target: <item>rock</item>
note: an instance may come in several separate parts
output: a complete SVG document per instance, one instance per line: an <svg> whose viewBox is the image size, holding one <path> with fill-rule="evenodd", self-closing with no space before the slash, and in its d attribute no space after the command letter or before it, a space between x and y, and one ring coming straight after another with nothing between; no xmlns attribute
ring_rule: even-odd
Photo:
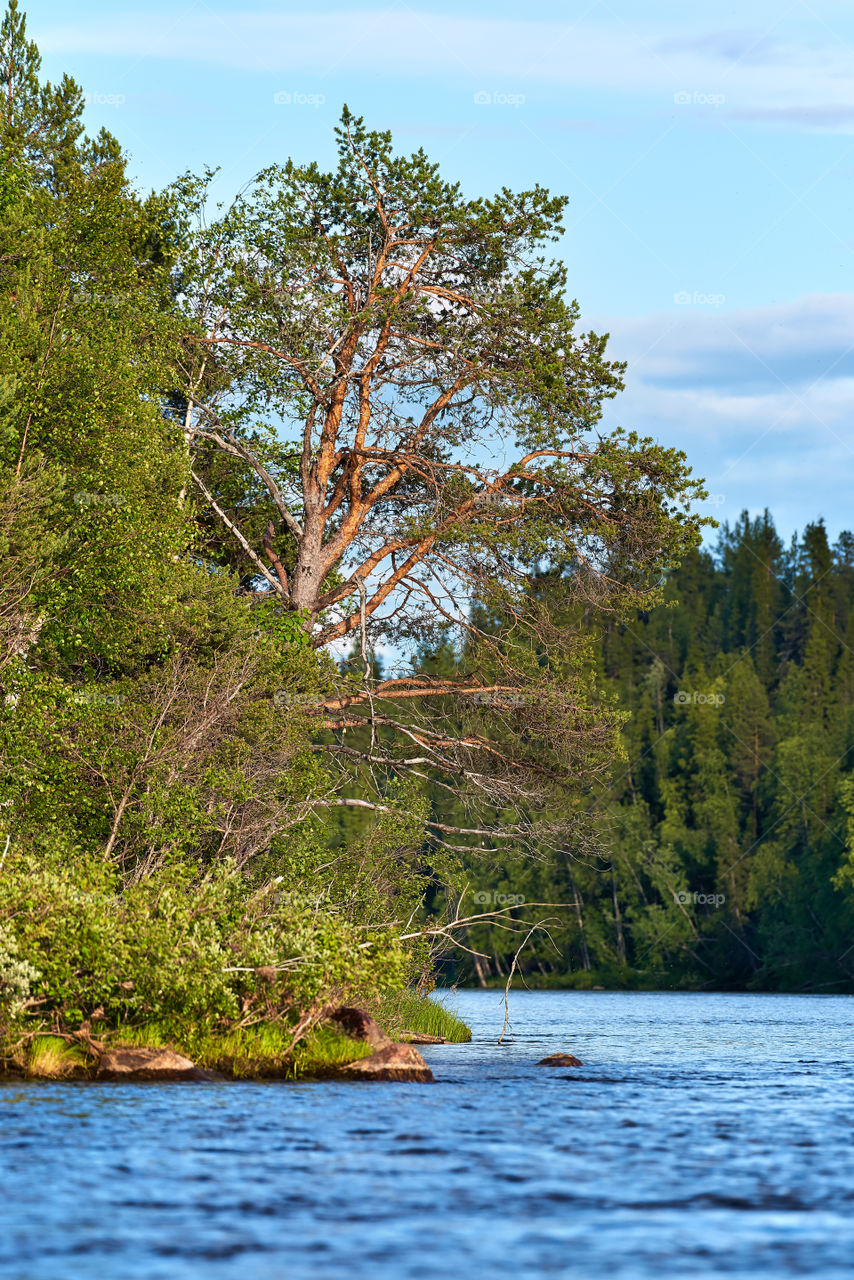
<svg viewBox="0 0 854 1280"><path fill-rule="evenodd" d="M430 1035L426 1033L422 1033L403 1030L400 1034L400 1040L406 1043L415 1044L446 1044L451 1042L442 1037Z"/></svg>
<svg viewBox="0 0 854 1280"><path fill-rule="evenodd" d="M199 1081L211 1078L208 1073L197 1067L192 1061L168 1048L127 1047L107 1051L101 1056L97 1073L97 1079L124 1081L151 1080L180 1080Z"/></svg>
<svg viewBox="0 0 854 1280"><path fill-rule="evenodd" d="M353 1007L340 1006L329 1015L329 1019L337 1024L346 1035L353 1039L367 1041L376 1048L388 1047L394 1043L373 1018L363 1010Z"/></svg>
<svg viewBox="0 0 854 1280"><path fill-rule="evenodd" d="M353 1062L341 1070L340 1078L370 1081L401 1081L434 1082L433 1073L419 1052L412 1045L389 1042L385 1047L377 1048L371 1056Z"/></svg>
<svg viewBox="0 0 854 1280"><path fill-rule="evenodd" d="M581 1061L573 1055L564 1053L558 1053L547 1056L535 1065L542 1065L554 1067L574 1067L583 1065Z"/></svg>
<svg viewBox="0 0 854 1280"><path fill-rule="evenodd" d="M341 1006L329 1015L330 1020L336 1023L344 1033L353 1039L367 1042L372 1045L374 1052L368 1057L360 1059L342 1068L337 1078L351 1080L432 1082L434 1078L432 1072L418 1051L409 1044L397 1043L392 1040L372 1017L363 1010L353 1007ZM436 1042L433 1038L425 1037L422 1042Z"/></svg>

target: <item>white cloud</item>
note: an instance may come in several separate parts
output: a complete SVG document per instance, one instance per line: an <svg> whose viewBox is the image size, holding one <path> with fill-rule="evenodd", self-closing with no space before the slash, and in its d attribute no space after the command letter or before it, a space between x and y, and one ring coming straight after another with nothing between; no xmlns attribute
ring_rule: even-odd
<svg viewBox="0 0 854 1280"><path fill-rule="evenodd" d="M818 380L854 378L854 294L814 294L781 304L729 310L706 305L676 304L667 312L635 318L599 318L595 325L612 333L612 350L651 385L663 388L716 388L745 396L788 388L799 391ZM684 297L696 296L686 289Z"/></svg>
<svg viewBox="0 0 854 1280"><path fill-rule="evenodd" d="M769 506L786 532L824 514L836 530L850 523L850 490L854 464L854 294L811 295L773 306L709 313L700 308L674 307L673 312L636 318L594 317L592 328L611 331L611 356L627 360L626 391L609 406L605 421L637 429L665 443L685 450L696 474L704 476L713 498L707 513L732 520L743 507L755 512Z"/></svg>

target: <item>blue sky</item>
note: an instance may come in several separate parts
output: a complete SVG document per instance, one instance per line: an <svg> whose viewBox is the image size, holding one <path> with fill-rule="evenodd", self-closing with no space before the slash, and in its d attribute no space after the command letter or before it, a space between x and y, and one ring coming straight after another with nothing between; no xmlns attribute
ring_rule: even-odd
<svg viewBox="0 0 854 1280"><path fill-rule="evenodd" d="M769 506L784 536L823 515L832 536L854 523L848 496L854 465L854 8L845 0L730 4L582 0L370 6L340 0L310 5L230 0L149 0L144 8L92 0L21 0L51 78L69 71L85 88L89 128L105 125L120 138L142 187L161 186L184 169L221 165L219 193L226 200L266 164L287 158L332 163L334 125L344 101L375 127L391 128L402 150L421 146L473 195L539 183L570 198L562 255L586 326L612 333L611 354L629 362L626 391L609 408L609 419L683 448L712 493L707 512L724 520Z"/></svg>

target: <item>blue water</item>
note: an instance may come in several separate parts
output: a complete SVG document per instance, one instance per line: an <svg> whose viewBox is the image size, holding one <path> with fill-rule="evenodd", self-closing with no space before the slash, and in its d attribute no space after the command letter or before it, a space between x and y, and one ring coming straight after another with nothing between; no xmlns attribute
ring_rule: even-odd
<svg viewBox="0 0 854 1280"><path fill-rule="evenodd" d="M0 1087L0 1276L5 1280L190 1280L420 1280L492 1277L742 1277L854 1275L854 999L844 997L582 992L516 993L511 998L513 1041L497 1045L504 1015L500 992L460 992L454 1007L475 1029L473 1044L426 1049L436 1085L307 1083L173 1085L9 1084ZM585 1065L572 1071L537 1068L537 1059L553 1051L573 1051Z"/></svg>

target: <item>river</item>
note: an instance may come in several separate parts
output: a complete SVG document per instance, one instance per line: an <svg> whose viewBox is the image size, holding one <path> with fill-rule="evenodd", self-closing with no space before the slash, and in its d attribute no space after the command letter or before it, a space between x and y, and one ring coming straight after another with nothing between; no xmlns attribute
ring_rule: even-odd
<svg viewBox="0 0 854 1280"><path fill-rule="evenodd" d="M496 1044L503 1022L502 994L494 991L463 991L451 1005L474 1028L474 1043L425 1049L437 1084L248 1083L191 1085L5 1084L0 1087L0 1278L7 1280L349 1280L437 1280L558 1277L644 1278L818 1276L825 1280L854 1275L854 998L827 996L522 991L511 995L512 1041ZM585 1064L573 1070L536 1067L538 1058L555 1051L574 1052Z"/></svg>

